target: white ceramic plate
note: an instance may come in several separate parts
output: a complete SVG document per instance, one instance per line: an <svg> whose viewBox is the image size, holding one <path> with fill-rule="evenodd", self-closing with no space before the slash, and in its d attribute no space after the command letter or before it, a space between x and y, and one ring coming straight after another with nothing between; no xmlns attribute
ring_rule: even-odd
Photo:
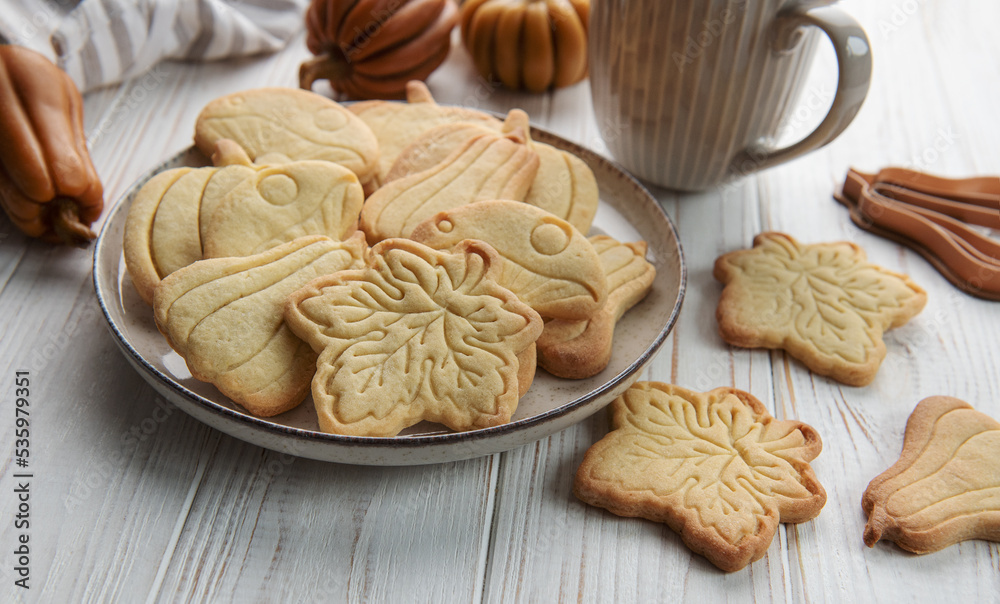
<svg viewBox="0 0 1000 604"><path fill-rule="evenodd" d="M585 160L596 175L602 199L591 234L604 233L623 241L645 240L649 243L648 259L656 266L657 276L649 296L625 315L617 326L611 363L603 372L587 380L567 380L556 378L539 369L529 392L521 400L510 424L462 433L451 432L438 425L423 422L394 438L350 437L319 432L311 397L294 410L271 418L254 418L210 385L192 378L182 358L173 351L155 327L151 308L140 299L127 274L121 246L127 212L137 191L153 174L175 167L208 165L207 159L193 148L168 160L137 181L111 212L95 245L93 274L97 296L114 338L130 363L161 395L195 418L239 439L271 449L320 460L367 465L409 465L460 460L507 450L536 440L575 424L607 405L635 381L667 337L680 311L686 280L682 253L675 229L657 202L637 181L607 159L556 136L536 129L532 138L568 150Z"/></svg>

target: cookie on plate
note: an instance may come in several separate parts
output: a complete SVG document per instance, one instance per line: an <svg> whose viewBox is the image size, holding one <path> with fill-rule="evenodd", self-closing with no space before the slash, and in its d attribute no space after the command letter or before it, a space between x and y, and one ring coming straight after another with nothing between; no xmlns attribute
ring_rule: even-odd
<svg viewBox="0 0 1000 604"><path fill-rule="evenodd" d="M523 378L518 358L535 342L543 326L539 315L494 281L497 253L482 242L468 242L450 253L438 251L409 240L389 239L373 247L363 269L344 271L318 278L288 297L285 313L287 324L319 354L311 391L323 432L363 436L394 436L405 428L424 420L442 424L459 432L507 423L516 409Z"/></svg>
<svg viewBox="0 0 1000 604"><path fill-rule="evenodd" d="M217 142L222 139L234 140L256 163L281 163L289 161L314 160L330 161L343 166L356 174L360 182L364 183L375 177L378 169L379 147L376 137L367 125L352 112L334 101L316 93L295 88L274 87L241 91L214 100L204 107L196 121L194 143L208 156L212 155Z"/></svg>
<svg viewBox="0 0 1000 604"><path fill-rule="evenodd" d="M579 320L591 317L605 305L608 293L607 279L599 256L590 241L569 223L539 208L521 202L504 200L488 200L461 206L435 215L412 231L411 238L436 249L448 249L464 240L481 240L493 247L503 259L497 281L544 317Z"/></svg>
<svg viewBox="0 0 1000 604"><path fill-rule="evenodd" d="M419 81L407 82L407 103L385 101L365 101L349 105L349 109L368 125L378 141L380 152L379 166L375 179L377 186L383 184L399 153L430 128L443 124L459 122L473 122L497 131L501 130L501 121L491 115L470 108L441 105L437 104L426 85Z"/></svg>
<svg viewBox="0 0 1000 604"><path fill-rule="evenodd" d="M310 160L260 166L220 197L212 197L207 187L201 203L200 222L203 256L207 258L250 255L303 236L322 235L335 240L345 240L357 231L358 218L364 201L364 193L356 175L344 167L330 162Z"/></svg>
<svg viewBox="0 0 1000 604"><path fill-rule="evenodd" d="M539 167L524 202L541 208L565 220L585 234L589 231L599 203L599 192L595 176L586 163L573 154L533 140L529 138L529 145L539 156ZM441 125L428 130L400 153L385 179L388 182L429 168L440 162L469 139L478 135L491 132L491 128L480 123L461 122Z"/></svg>
<svg viewBox="0 0 1000 604"><path fill-rule="evenodd" d="M547 321L538 342L538 363L548 372L559 377L574 379L588 378L602 371L610 363L615 326L624 314L647 295L652 286L656 274L655 267L645 258L648 245L643 241L622 244L609 236L598 235L588 238L598 255L608 283L608 296L604 306L588 319L574 321L556 319Z"/></svg>
<svg viewBox="0 0 1000 604"><path fill-rule="evenodd" d="M872 547L883 538L894 542L903 549L919 554L934 552L964 540L977 539L1000 541L1000 422L972 408L968 403L952 397L936 396L921 400L907 420L902 453L895 464L871 481L863 496L862 505L868 517L863 537L866 545Z"/></svg>
<svg viewBox="0 0 1000 604"><path fill-rule="evenodd" d="M336 242L321 236L303 237L253 256L202 260L171 273L156 286L153 304L155 322L174 350L184 358L191 373L197 379L214 384L220 391L254 415L268 417L292 409L306 397L317 357L309 346L294 335L284 323L283 312L287 296L317 276L360 265L367 246L360 232L348 241Z"/></svg>
<svg viewBox="0 0 1000 604"><path fill-rule="evenodd" d="M529 125L525 112L514 109L508 116L502 133L485 133L469 139L444 160L430 168L387 183L366 200L360 216L360 227L366 234L371 245L385 239L397 237L407 238L418 224L440 212L481 200L504 199L523 201L537 172L539 160L537 154L528 147L525 132Z"/></svg>
<svg viewBox="0 0 1000 604"><path fill-rule="evenodd" d="M657 382L638 382L612 403L612 431L590 448L576 474L574 492L583 501L625 517L639 517L665 523L680 535L686 545L725 571L736 571L765 555L780 522L799 523L816 517L826 502L826 494L808 462L815 458L823 448L819 435L810 427L798 421L779 421L770 416L761 402L748 393L731 388L717 388L704 394Z"/></svg>
<svg viewBox="0 0 1000 604"><path fill-rule="evenodd" d="M172 169L156 175L138 191L129 209L125 227L123 246L127 269L140 296L151 304L155 286L167 275L202 258L250 255L306 235L321 235L337 240L346 239L357 230L357 220L363 201L363 193L355 175L345 168L325 161L294 162L270 166L252 164L244 152L233 142L224 140L217 144L216 167Z"/></svg>
<svg viewBox="0 0 1000 604"><path fill-rule="evenodd" d="M903 325L922 310L926 302L926 293L908 277L869 263L863 250L851 242L803 244L785 234L766 231L756 237L752 249L728 253L715 260L714 277L725 284L716 312L720 334L727 343L743 347L782 348L814 372L853 386L863 386L872 382L887 351L882 336L885 330Z"/></svg>

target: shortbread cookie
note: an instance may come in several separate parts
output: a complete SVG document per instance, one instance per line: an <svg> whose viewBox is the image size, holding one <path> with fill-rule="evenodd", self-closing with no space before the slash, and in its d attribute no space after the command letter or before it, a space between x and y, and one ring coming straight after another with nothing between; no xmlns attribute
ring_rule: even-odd
<svg viewBox="0 0 1000 604"><path fill-rule="evenodd" d="M544 317L579 320L591 317L604 306L608 291L607 281L601 260L590 241L569 223L539 208L518 201L490 200L462 206L436 215L413 230L411 238L436 249L448 249L466 239L483 240L496 250L504 260L497 281Z"/></svg>
<svg viewBox="0 0 1000 604"><path fill-rule="evenodd" d="M570 222L582 233L588 234L599 205L599 191L595 175L586 163L574 154L542 143L532 142L532 149L538 153L540 162L539 169L525 202L541 208Z"/></svg>
<svg viewBox="0 0 1000 604"><path fill-rule="evenodd" d="M217 142L222 139L235 140L257 163L280 163L289 161L320 160L337 163L354 172L362 184L377 174L379 155L378 141L368 126L353 113L334 101L316 93L294 88L262 88L234 93L217 99L206 105L197 118L194 137L195 143L206 155L211 155Z"/></svg>
<svg viewBox="0 0 1000 604"><path fill-rule="evenodd" d="M428 169L388 183L367 199L361 212L360 225L372 245L384 239L398 237L407 238L418 224L440 212L481 200L504 199L523 201L537 172L539 160L537 154L528 147L525 132L528 126L527 115L519 110L512 110L504 125L505 133L483 134L470 139L441 162Z"/></svg>
<svg viewBox="0 0 1000 604"><path fill-rule="evenodd" d="M309 346L294 335L284 323L283 312L287 296L317 276L361 265L366 246L360 233L346 242L337 242L320 236L304 237L250 257L202 260L172 273L157 286L153 302L156 324L171 345L186 361L191 374L197 379L214 384L220 391L254 415L268 417L284 412L298 405L306 396L315 367L316 355Z"/></svg>
<svg viewBox="0 0 1000 604"><path fill-rule="evenodd" d="M735 571L764 556L780 522L798 523L817 517L827 498L809 463L822 449L820 437L810 426L797 421L779 421L770 416L760 401L749 394L732 388L717 388L704 394L657 382L639 382L613 402L612 431L588 450L576 474L574 493L586 503L605 508L619 516L638 517L665 523L680 535L686 545L725 571Z"/></svg>
<svg viewBox="0 0 1000 604"><path fill-rule="evenodd" d="M588 238L599 256L608 284L609 293L605 305L591 317L582 321L552 320L547 322L537 343L539 365L552 374L562 378L581 379L596 375L608 365L611 355L615 325L627 311L644 298L651 288L656 274L655 267L645 259L647 242L621 243L604 234Z"/></svg>
<svg viewBox="0 0 1000 604"><path fill-rule="evenodd" d="M162 244L153 242L153 227L158 208L164 196L177 181L195 169L192 168L180 168L159 173L144 184L134 197L128 211L123 238L123 253L129 274L136 290L144 301L151 304L154 289L166 273L162 273L154 255L154 248L162 249ZM179 247L187 250L187 242L182 242ZM202 168L211 171L215 168ZM200 239L197 245L200 252Z"/></svg>
<svg viewBox="0 0 1000 604"><path fill-rule="evenodd" d="M398 154L390 169L383 180L383 184L393 181L411 174L429 169L443 161L457 149L471 139L484 134L495 134L499 129L476 122L455 122L436 126L425 131Z"/></svg>
<svg viewBox="0 0 1000 604"><path fill-rule="evenodd" d="M440 423L458 432L508 423L517 406L520 383L518 356L534 343L542 329L541 317L494 281L496 252L481 242L468 242L451 253L437 251L409 240L391 239L372 247L365 269L340 272L317 279L289 297L285 313L287 324L320 354L311 390L322 431L348 435L393 436L405 428L425 420Z"/></svg>
<svg viewBox="0 0 1000 604"><path fill-rule="evenodd" d="M200 202L208 182L219 171L211 168L204 168L186 171L164 192L157 206L150 236L151 255L155 260L160 275L167 275L202 258L202 247L198 229L191 226L198 223Z"/></svg>
<svg viewBox="0 0 1000 604"><path fill-rule="evenodd" d="M200 168L178 168L158 174L140 189L130 206L125 228L123 247L127 267L140 297L151 304L154 289L163 277L202 258L250 255L304 235L321 235L337 240L344 240L357 230L357 220L363 201L363 193L355 175L345 168L325 161L294 162L272 166L253 165L239 147L229 141L219 141L221 166Z"/></svg>
<svg viewBox="0 0 1000 604"><path fill-rule="evenodd" d="M537 348L534 342L529 347L517 355L518 363L518 390L519 398L525 396L533 382L536 373L537 365Z"/></svg>
<svg viewBox="0 0 1000 604"><path fill-rule="evenodd" d="M501 129L501 121L486 113L469 108L438 105L423 82L412 81L407 84L407 103L384 101L365 101L349 105L349 109L364 121L374 133L378 141L380 152L379 166L376 180L379 185L383 184L399 153L430 128L443 124L458 122L471 122L481 124L497 131Z"/></svg>
<svg viewBox="0 0 1000 604"><path fill-rule="evenodd" d="M246 152L236 143L225 138L217 143L212 158L213 166L226 166L226 169L217 171L208 182L200 199L197 224L200 237L203 241L206 236L211 217L222 202L228 198L230 192L243 182L252 178L256 170L263 166L253 164ZM184 224L185 228L190 228L190 224Z"/></svg>
<svg viewBox="0 0 1000 604"><path fill-rule="evenodd" d="M152 303L153 290L163 277L180 268L202 258L202 239L199 224L203 201L217 194L224 195L239 182L252 176L254 171L244 153L226 156L237 164L198 168L183 167L161 172L145 183L136 194L129 208L124 231L123 250L127 268L138 293L148 303ZM221 141L224 148L228 141Z"/></svg>
<svg viewBox="0 0 1000 604"><path fill-rule="evenodd" d="M801 244L786 234L767 232L756 236L753 249L728 253L715 260L714 277L725 284L716 314L722 338L730 344L745 347L782 348L813 371L852 386L864 386L873 381L886 352L882 337L884 330L902 325L919 313L926 303L926 292L904 275L895 273L867 262L865 252L855 244L847 242L812 244Z"/></svg>
<svg viewBox="0 0 1000 604"><path fill-rule="evenodd" d="M901 456L895 464L871 481L863 496L862 505L869 518L864 531L864 543L870 547L883 538L894 542L903 549L919 554L934 552L959 542L972 539L1000 541L1000 422L974 409L964 401L947 396L935 396L924 399L916 406L907 423Z"/></svg>
<svg viewBox="0 0 1000 604"><path fill-rule="evenodd" d="M586 163L573 154L540 142L532 141L529 136L529 146L539 155L539 168L524 201L541 208L573 224L584 235L589 231L599 203L599 192L595 176ZM384 181L389 182L416 172L428 169L441 161L470 138L492 131L489 127L476 123L464 122L440 125L426 132L400 153Z"/></svg>
<svg viewBox="0 0 1000 604"><path fill-rule="evenodd" d="M262 166L234 187L219 200L203 200L201 215L203 256L207 258L250 255L302 236L319 234L337 240L344 240L356 232L358 219L364 200L363 190L355 174L340 165L322 161L298 161L281 164Z"/></svg>

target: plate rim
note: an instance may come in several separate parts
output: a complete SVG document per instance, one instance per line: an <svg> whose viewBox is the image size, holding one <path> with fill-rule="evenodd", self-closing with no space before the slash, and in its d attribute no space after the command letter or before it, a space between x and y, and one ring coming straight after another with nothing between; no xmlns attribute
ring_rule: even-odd
<svg viewBox="0 0 1000 604"><path fill-rule="evenodd" d="M675 225L658 201L640 181L617 163L597 152L536 126L531 126L532 138L578 155L584 155L601 163L642 195L646 196L669 230L677 251L678 291L669 316L657 335L641 355L610 379L584 395L541 413L497 426L462 432L448 432L437 434L385 437L341 435L327 433L284 425L227 407L193 392L155 367L133 346L112 317L105 297L111 293L103 291L99 277L103 272L100 262L103 250L108 246L106 235L119 212L125 211L124 202L135 191L138 183L145 182L198 148L192 145L162 161L133 181L116 201L103 224L93 249L92 278L97 300L105 320L119 347L161 384L193 404L219 417L278 437L304 439L317 445L330 445L379 449L408 448L465 443L524 431L582 408L631 378L654 358L674 328L685 298L687 283L687 268L682 244ZM234 435L238 440L248 440Z"/></svg>

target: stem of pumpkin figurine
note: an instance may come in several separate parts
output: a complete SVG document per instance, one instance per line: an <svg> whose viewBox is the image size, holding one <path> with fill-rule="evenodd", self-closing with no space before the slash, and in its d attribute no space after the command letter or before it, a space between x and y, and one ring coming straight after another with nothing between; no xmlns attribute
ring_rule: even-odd
<svg viewBox="0 0 1000 604"><path fill-rule="evenodd" d="M86 225L80 221L77 204L71 198L57 198L51 202L51 217L53 229L61 242L78 247L86 247L97 235Z"/></svg>
<svg viewBox="0 0 1000 604"><path fill-rule="evenodd" d="M326 79L336 83L348 76L350 69L347 59L339 49L335 49L331 52L314 57L301 64L299 72L300 88L310 91L315 80L320 79Z"/></svg>

